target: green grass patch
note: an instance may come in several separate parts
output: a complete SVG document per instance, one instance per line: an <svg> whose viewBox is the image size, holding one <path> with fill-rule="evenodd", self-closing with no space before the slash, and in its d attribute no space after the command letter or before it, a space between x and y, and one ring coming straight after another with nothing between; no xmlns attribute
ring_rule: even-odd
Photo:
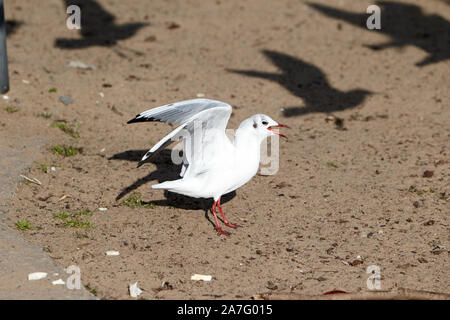
<svg viewBox="0 0 450 320"><path fill-rule="evenodd" d="M93 215L93 212L89 210L83 210L81 211L80 212L79 210L78 215L91 216Z"/></svg>
<svg viewBox="0 0 450 320"><path fill-rule="evenodd" d="M85 286L88 291L95 296L97 296L98 293L96 289L92 287L91 288L89 284Z"/></svg>
<svg viewBox="0 0 450 320"><path fill-rule="evenodd" d="M70 218L64 221L65 225L64 227L69 228L90 228L92 227L92 223L90 221L86 220L82 220L78 218Z"/></svg>
<svg viewBox="0 0 450 320"><path fill-rule="evenodd" d="M142 200L142 195L139 193L133 193L130 197L123 202L123 205L125 205L133 209L139 207L147 208L151 208L152 209L156 207L156 204L152 202L146 202Z"/></svg>
<svg viewBox="0 0 450 320"><path fill-rule="evenodd" d="M32 228L30 222L27 220L21 220L17 221L15 225L16 225L16 227L20 230L31 230Z"/></svg>
<svg viewBox="0 0 450 320"><path fill-rule="evenodd" d="M60 219L64 220L70 217L71 215L70 213L66 211L63 211L59 213L54 215L55 220L56 219Z"/></svg>
<svg viewBox="0 0 450 320"><path fill-rule="evenodd" d="M63 211L54 215L54 218L57 219L62 220L63 223L65 228L90 228L92 227L92 223L90 221L82 219L81 216L92 216L93 214L94 213L89 210L83 210L72 213L65 211Z"/></svg>
<svg viewBox="0 0 450 320"><path fill-rule="evenodd" d="M437 192L435 190L431 188L427 190L425 189L418 189L415 185L411 185L408 190L409 192L416 193L418 195L422 195L428 193L433 193Z"/></svg>
<svg viewBox="0 0 450 320"><path fill-rule="evenodd" d="M414 193L420 196L422 195L429 194L436 194L439 198L439 199L447 201L450 197L449 198L447 194L446 196L446 192L438 192L434 189L433 188L425 189L420 189L418 188L414 185L410 185L410 186L408 189L409 192Z"/></svg>
<svg viewBox="0 0 450 320"><path fill-rule="evenodd" d="M87 239L88 237L88 235L84 232L76 231L75 235L77 237L75 238L82 239Z"/></svg>
<svg viewBox="0 0 450 320"><path fill-rule="evenodd" d="M53 93L57 92L57 89L55 88L50 88L49 91L49 93Z"/></svg>
<svg viewBox="0 0 450 320"><path fill-rule="evenodd" d="M40 164L39 167L42 171L42 172L47 173L48 173L48 166L45 164Z"/></svg>
<svg viewBox="0 0 450 320"><path fill-rule="evenodd" d="M333 163L335 162L330 161L328 163L327 161L327 166L330 167L334 168L338 168L337 164Z"/></svg>
<svg viewBox="0 0 450 320"><path fill-rule="evenodd" d="M61 122L53 122L50 126L53 128L58 128L62 131L71 136L74 138L78 138L80 137L78 131L77 133L74 127L74 126Z"/></svg>
<svg viewBox="0 0 450 320"><path fill-rule="evenodd" d="M53 116L52 115L51 113L41 113L37 116L43 117L45 119L49 119Z"/></svg>
<svg viewBox="0 0 450 320"><path fill-rule="evenodd" d="M5 108L4 106L4 110L8 113L12 113L11 114L19 111L19 109L13 106L6 106Z"/></svg>
<svg viewBox="0 0 450 320"><path fill-rule="evenodd" d="M51 147L51 152L52 150L55 154L64 156L65 157L74 156L78 154L81 150L80 148L64 145L59 145Z"/></svg>

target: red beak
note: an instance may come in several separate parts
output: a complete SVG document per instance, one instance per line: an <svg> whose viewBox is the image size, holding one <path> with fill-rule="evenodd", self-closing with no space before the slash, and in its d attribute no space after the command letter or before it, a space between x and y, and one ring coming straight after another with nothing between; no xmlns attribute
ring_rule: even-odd
<svg viewBox="0 0 450 320"><path fill-rule="evenodd" d="M287 138L284 134L280 133L279 131L274 129L275 128L279 127L283 127L290 128L286 125L278 123L280 124L277 125L268 127L268 131L269 130L278 135L282 137Z"/></svg>

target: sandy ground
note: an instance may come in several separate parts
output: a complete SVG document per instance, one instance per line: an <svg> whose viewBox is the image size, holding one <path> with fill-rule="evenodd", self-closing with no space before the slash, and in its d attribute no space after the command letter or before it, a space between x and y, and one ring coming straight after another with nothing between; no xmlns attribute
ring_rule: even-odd
<svg viewBox="0 0 450 320"><path fill-rule="evenodd" d="M384 291L397 287L450 293L449 253L450 135L450 4L443 0L382 2L382 31L368 31L364 26L368 1L248 1L71 1L83 4L82 33L65 28L65 2L58 0L34 1L18 0L5 2L10 31L8 38L11 84L8 100L0 100L0 134L10 137L12 146L18 137L38 137L47 142L36 162L26 175L39 180L42 186L24 182L19 186L9 216L11 228L19 221L29 220L32 229L20 231L27 240L38 245L62 266L77 265L81 268L83 284L101 299L129 299L128 285L137 281L144 299L221 299L248 298L257 293L271 291L319 294L336 289L350 292L367 291L367 267L374 264L381 268L381 286ZM176 178L179 168L171 164L169 149L162 152L153 162L136 169L136 164L145 151L172 129L168 124L156 123L126 125L126 121L148 108L194 97L199 93L231 104L234 110L228 126L235 129L242 120L255 113L265 113L292 128L284 131L290 139L280 141L280 168L275 176L257 176L222 202L227 218L243 226L225 238L214 231L209 200L192 199L150 190L151 184ZM64 145L82 148L77 155L65 157L52 153L52 146ZM125 201L139 192L145 204L131 209ZM68 67L69 61L80 61L95 67L94 71ZM190 281L194 273L214 276L211 282ZM55 127L54 122L74 129L72 136ZM105 256L107 250L121 251L119 256ZM65 106L59 97L70 97L73 102Z"/></svg>

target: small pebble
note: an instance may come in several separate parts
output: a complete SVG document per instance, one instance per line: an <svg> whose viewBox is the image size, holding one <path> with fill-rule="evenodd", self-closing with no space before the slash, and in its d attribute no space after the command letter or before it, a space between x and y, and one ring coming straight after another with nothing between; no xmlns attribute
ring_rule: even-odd
<svg viewBox="0 0 450 320"><path fill-rule="evenodd" d="M109 256L118 256L120 255L119 251L106 251L106 255Z"/></svg>
<svg viewBox="0 0 450 320"><path fill-rule="evenodd" d="M434 174L434 172L430 170L426 170L425 172L424 170L423 177L426 178L431 178Z"/></svg>
<svg viewBox="0 0 450 320"><path fill-rule="evenodd" d="M60 98L59 96L59 100L65 105L68 105L72 103L74 101L69 97L65 96L61 96Z"/></svg>
<svg viewBox="0 0 450 320"><path fill-rule="evenodd" d="M268 281L267 284L267 288L270 290L274 290L278 289L278 286L273 283L272 281Z"/></svg>

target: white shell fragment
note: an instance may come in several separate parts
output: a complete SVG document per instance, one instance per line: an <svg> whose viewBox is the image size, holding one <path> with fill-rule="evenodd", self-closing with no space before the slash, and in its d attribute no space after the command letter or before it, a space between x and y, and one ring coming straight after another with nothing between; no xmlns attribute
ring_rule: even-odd
<svg viewBox="0 0 450 320"><path fill-rule="evenodd" d="M109 256L118 256L120 255L119 251L106 251L106 255Z"/></svg>
<svg viewBox="0 0 450 320"><path fill-rule="evenodd" d="M195 274L191 276L191 280L198 281L210 281L212 280L212 276L210 275L205 275Z"/></svg>
<svg viewBox="0 0 450 320"><path fill-rule="evenodd" d="M28 274L28 280L39 280L47 277L47 273L43 272L36 272Z"/></svg>
<svg viewBox="0 0 450 320"><path fill-rule="evenodd" d="M137 282L129 286L129 288L130 296L134 298L138 297L142 292L142 290L137 286Z"/></svg>
<svg viewBox="0 0 450 320"><path fill-rule="evenodd" d="M51 282L53 283L51 284L56 285L63 285L66 283L61 279L59 279Z"/></svg>
<svg viewBox="0 0 450 320"><path fill-rule="evenodd" d="M97 210L102 211L106 211L109 209L105 208L101 207L103 208L100 208Z"/></svg>

